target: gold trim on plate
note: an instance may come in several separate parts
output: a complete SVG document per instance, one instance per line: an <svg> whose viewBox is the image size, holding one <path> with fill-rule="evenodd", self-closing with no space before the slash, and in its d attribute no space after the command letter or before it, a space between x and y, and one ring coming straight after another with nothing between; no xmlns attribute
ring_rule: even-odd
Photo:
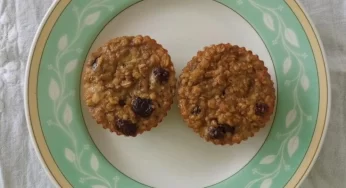
<svg viewBox="0 0 346 188"><path fill-rule="evenodd" d="M303 27L308 38L313 51L317 67L318 76L319 80L320 98L317 122L312 140L303 160L298 168L286 186L287 188L296 187L300 184L304 177L308 174L319 151L322 144L324 132L326 128L327 119L328 101L329 93L328 89L327 72L326 63L324 59L322 49L317 36L312 25L304 12L298 3L294 0L286 0L286 2L298 19Z"/></svg>

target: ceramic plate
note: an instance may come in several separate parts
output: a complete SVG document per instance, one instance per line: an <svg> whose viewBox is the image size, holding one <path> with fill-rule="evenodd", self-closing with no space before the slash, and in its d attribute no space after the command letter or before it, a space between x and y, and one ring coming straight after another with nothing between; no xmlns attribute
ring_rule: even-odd
<svg viewBox="0 0 346 188"><path fill-rule="evenodd" d="M42 24L36 38L28 64L25 94L27 119L31 136L40 159L54 183L61 187L126 188L156 187L163 188L198 188L205 187L218 188L243 187L247 188L258 187L264 188L295 187L300 184L309 171L320 149L327 127L330 98L328 75L321 44L311 23L299 4L294 0L178 0L60 0L53 5ZM220 43L229 43L244 46L256 53L265 63L274 81L277 93L276 110L271 122L254 137L236 146L216 146L203 140L183 123L175 102L165 119L158 127L135 138L127 138L113 134L97 125L88 112L81 97L81 74L85 60L89 53L110 39L118 36L139 34L151 36L168 49L178 74L190 59L205 46Z"/></svg>

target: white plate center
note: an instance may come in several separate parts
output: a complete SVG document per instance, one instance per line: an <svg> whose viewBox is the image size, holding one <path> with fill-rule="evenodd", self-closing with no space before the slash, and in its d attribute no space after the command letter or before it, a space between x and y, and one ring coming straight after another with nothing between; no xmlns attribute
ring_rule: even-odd
<svg viewBox="0 0 346 188"><path fill-rule="evenodd" d="M185 125L179 113L176 102L165 119L158 127L135 138L127 138L113 134L96 124L86 109L83 101L83 114L92 139L103 154L115 167L128 176L137 181L153 187L190 188L199 188L209 186L219 182L233 175L248 163L260 149L270 129L270 125L263 129L254 137L236 146L217 146L206 142ZM93 51L113 37L128 35L149 35L160 43L169 51L178 74L186 64L199 50L208 45L220 43L231 43L246 47L258 55L265 63L274 79L275 78L273 65L269 54L263 42L254 29L240 16L230 9L216 2L207 0L184 0L179 1L165 0L146 0L129 8L114 18L104 29L97 38L90 51Z"/></svg>

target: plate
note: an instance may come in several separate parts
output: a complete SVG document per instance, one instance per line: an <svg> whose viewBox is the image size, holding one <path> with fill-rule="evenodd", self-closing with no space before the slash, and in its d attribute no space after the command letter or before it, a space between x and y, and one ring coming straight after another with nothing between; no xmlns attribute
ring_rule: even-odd
<svg viewBox="0 0 346 188"><path fill-rule="evenodd" d="M204 0L89 0L60 0L52 6L41 25L32 48L27 69L25 91L26 115L31 136L40 160L54 183L61 187L89 187L96 188L115 187L119 188L164 187L198 188L203 187L219 188L240 187L250 188L255 187L267 188L272 187L295 187L300 184L311 168L320 150L327 127L330 102L330 90L328 73L322 47L314 28L299 4L294 0L220 0L216 1ZM178 75L189 60L205 46L220 43L229 43L243 46L257 54L265 63L274 81L277 93L276 110L271 122L251 139L234 146L216 146L203 140L183 123L175 102L165 119L158 127L135 138L127 138L113 134L97 125L88 112L82 99L81 76L83 65L88 54L110 39L119 36L139 34L151 36L168 49Z"/></svg>

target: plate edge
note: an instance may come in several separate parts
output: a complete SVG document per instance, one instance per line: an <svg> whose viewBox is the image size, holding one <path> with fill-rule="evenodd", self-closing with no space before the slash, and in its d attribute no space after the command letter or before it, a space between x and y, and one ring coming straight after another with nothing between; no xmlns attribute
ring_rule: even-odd
<svg viewBox="0 0 346 188"><path fill-rule="evenodd" d="M45 26L47 21L57 6L61 1L59 0L54 0L49 8L45 14L37 29L31 45L29 53L25 70L24 91L23 93L24 97L24 105L25 117L29 134L30 139L33 147L41 164L49 178L56 188L57 187L61 187L61 186L57 180L56 180L47 164L43 158L38 145L37 145L32 126L31 121L29 106L29 101L28 97L29 93L29 78L32 61L37 43L41 35L42 31Z"/></svg>
<svg viewBox="0 0 346 188"><path fill-rule="evenodd" d="M297 170L293 175L289 181L287 183L285 187L287 188L294 187L300 187L303 182L309 174L316 161L318 156L319 156L320 152L325 140L327 129L328 131L330 117L331 99L330 77L329 69L325 51L323 43L321 39L318 31L315 26L315 25L302 4L299 0L284 0L288 3L294 3L299 7L306 18L318 42L324 63L325 71L326 75L327 93L327 105L326 109L325 120L320 141L315 152L315 153L310 161L307 162L311 162L310 163L305 171L302 176L298 177L299 179L296 183L292 182L292 179L297 175L297 171L298 171L301 164L299 165ZM292 10L297 17L300 23L301 23L296 14L296 13L297 12ZM305 32L305 28L302 24L302 26ZM305 156L301 162L303 162L306 156ZM309 148L306 153L306 155L309 151ZM292 8L291 5L290 8Z"/></svg>

